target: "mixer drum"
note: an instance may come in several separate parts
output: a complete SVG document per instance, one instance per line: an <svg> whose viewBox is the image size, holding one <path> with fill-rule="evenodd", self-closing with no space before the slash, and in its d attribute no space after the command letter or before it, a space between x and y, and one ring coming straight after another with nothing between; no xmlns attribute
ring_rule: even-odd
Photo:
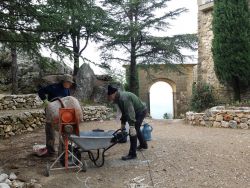
<svg viewBox="0 0 250 188"><path fill-rule="evenodd" d="M83 121L83 116L82 109L78 100L75 98L71 96L67 96L67 97L60 98L61 102L58 100L56 100L52 102L50 102L45 110L46 112L46 121L47 123L51 123L57 130L58 125L59 115L59 109L63 107L61 103L62 102L64 106L64 108L74 108L77 115L80 121Z"/></svg>

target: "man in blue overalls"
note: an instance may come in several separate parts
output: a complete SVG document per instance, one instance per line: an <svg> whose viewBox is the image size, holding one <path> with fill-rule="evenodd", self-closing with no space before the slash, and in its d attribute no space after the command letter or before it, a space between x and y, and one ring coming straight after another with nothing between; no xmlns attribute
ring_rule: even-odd
<svg viewBox="0 0 250 188"><path fill-rule="evenodd" d="M73 83L74 83L73 78L71 75L67 74L65 74L62 79L60 83L57 83L49 85L40 89L39 88L38 94L40 98L43 102L45 109L45 114L46 112L46 108L51 101L56 98L60 98L68 96L70 96L70 89ZM54 147L55 139L55 131L52 126L51 123L52 122L46 122L45 128L46 138L46 146L48 153L49 154L53 154L55 151Z"/></svg>

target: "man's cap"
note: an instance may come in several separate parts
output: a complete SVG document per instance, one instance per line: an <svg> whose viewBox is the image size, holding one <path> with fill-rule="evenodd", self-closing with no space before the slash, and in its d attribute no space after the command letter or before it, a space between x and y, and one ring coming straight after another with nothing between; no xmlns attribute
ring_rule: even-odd
<svg viewBox="0 0 250 188"><path fill-rule="evenodd" d="M68 74L64 74L62 78L63 83L64 82L67 82L74 83L73 76Z"/></svg>
<svg viewBox="0 0 250 188"><path fill-rule="evenodd" d="M117 91L118 91L117 88L114 87L110 85L108 85L108 91L107 95L111 95Z"/></svg>

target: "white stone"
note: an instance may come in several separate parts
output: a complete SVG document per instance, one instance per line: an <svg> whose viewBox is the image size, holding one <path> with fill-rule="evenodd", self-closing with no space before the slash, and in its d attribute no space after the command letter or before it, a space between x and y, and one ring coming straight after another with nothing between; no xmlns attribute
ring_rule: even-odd
<svg viewBox="0 0 250 188"><path fill-rule="evenodd" d="M248 127L247 123L240 123L239 126L239 128L244 129L248 129Z"/></svg>
<svg viewBox="0 0 250 188"><path fill-rule="evenodd" d="M244 113L241 113L237 114L238 117L241 118L245 116Z"/></svg>
<svg viewBox="0 0 250 188"><path fill-rule="evenodd" d="M213 127L217 127L215 128L221 127L221 123L219 122L214 122L213 125Z"/></svg>
<svg viewBox="0 0 250 188"><path fill-rule="evenodd" d="M6 182L5 181L7 178L8 180L8 175L4 173L3 172L0 176L0 183Z"/></svg>
<svg viewBox="0 0 250 188"><path fill-rule="evenodd" d="M221 125L222 127L227 128L229 127L229 122L223 121L222 120Z"/></svg>
<svg viewBox="0 0 250 188"><path fill-rule="evenodd" d="M12 127L13 126L9 125L5 128L5 132L10 132L12 128Z"/></svg>
<svg viewBox="0 0 250 188"><path fill-rule="evenodd" d="M241 118L241 122L244 123L246 123L248 119L246 118Z"/></svg>
<svg viewBox="0 0 250 188"><path fill-rule="evenodd" d="M11 186L12 184L11 180L7 179L6 179L4 183L5 183Z"/></svg>
<svg viewBox="0 0 250 188"><path fill-rule="evenodd" d="M248 119L247 124L250 125L250 120L249 121Z"/></svg>
<svg viewBox="0 0 250 188"><path fill-rule="evenodd" d="M28 130L26 131L32 132L33 130L34 129L30 127L26 129Z"/></svg>
<svg viewBox="0 0 250 188"><path fill-rule="evenodd" d="M17 177L14 172L11 172L9 176L9 179L12 180L16 180L17 178Z"/></svg>
<svg viewBox="0 0 250 188"><path fill-rule="evenodd" d="M10 186L8 184L4 183L0 183L0 188L10 188Z"/></svg>

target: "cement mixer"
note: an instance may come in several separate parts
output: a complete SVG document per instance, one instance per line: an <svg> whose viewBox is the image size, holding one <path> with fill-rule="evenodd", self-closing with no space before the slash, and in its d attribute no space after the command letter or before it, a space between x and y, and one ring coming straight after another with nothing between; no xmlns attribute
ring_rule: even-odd
<svg viewBox="0 0 250 188"><path fill-rule="evenodd" d="M67 97L53 99L53 102L50 102L45 110L46 110L46 121L47 123L51 123L53 127L57 130L59 129L58 125L59 117L59 109L62 108L70 108L75 109L75 111L77 115L79 118L80 122L83 121L83 115L81 107L78 100L75 98L71 96L67 96Z"/></svg>

